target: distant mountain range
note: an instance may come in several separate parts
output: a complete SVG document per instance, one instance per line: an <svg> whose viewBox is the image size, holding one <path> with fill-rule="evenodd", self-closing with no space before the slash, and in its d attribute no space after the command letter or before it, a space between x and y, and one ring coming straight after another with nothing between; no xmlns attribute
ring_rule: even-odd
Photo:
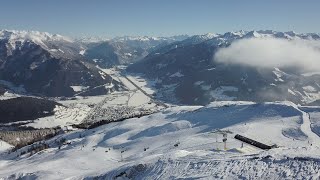
<svg viewBox="0 0 320 180"><path fill-rule="evenodd" d="M105 67L112 67L116 65L127 64L132 63L144 58L153 48L164 44L166 45L177 40L185 39L188 36L178 36L166 38L142 37L120 37L109 40L100 40L92 41L84 39L74 40L64 36L35 31L30 31L0 30L0 79L13 83L18 86L23 85L27 92L34 94L49 96L72 96L76 94L81 94L74 87L80 87L80 89L86 89L86 95L93 95L104 94L121 88L121 84L113 79L107 74L99 70L96 66ZM107 88L101 87L105 84Z"/></svg>
<svg viewBox="0 0 320 180"><path fill-rule="evenodd" d="M262 31L248 31L228 32L224 34L209 33L204 35L163 37L158 38L152 37L119 37L111 39L84 38L74 40L64 36L34 31L15 31L1 30L0 35L0 79L9 83L0 83L0 89L12 89L5 84L12 83L19 88L23 88L29 93L44 96L68 96L81 95L83 89L87 90L84 95L97 95L123 89L123 84L112 79L110 76L95 66L106 68L124 64L129 66L126 71L133 73L142 73L148 78L156 81L157 97L170 102L186 104L206 104L215 100L235 100L268 101L287 100L302 104L317 103L320 98L320 77L317 73L313 74L303 74L295 69L275 67L271 68L258 68L233 64L225 64L216 61L213 57L218 50L229 46L235 41L244 39L270 37L280 39L292 40L296 39L311 40L316 42L320 40L319 34L313 33L300 34L293 32L280 32L268 30Z"/></svg>
<svg viewBox="0 0 320 180"><path fill-rule="evenodd" d="M186 39L189 36L183 35L182 36L164 37L145 37L147 36L139 37L132 37L128 36L122 37L118 37L108 40L88 41L90 42L84 40L80 41L86 45L86 49L82 53L83 56L93 61L102 67L111 67L117 65L134 63L142 59L147 56L150 52L159 47L168 45L170 43Z"/></svg>
<svg viewBox="0 0 320 180"><path fill-rule="evenodd" d="M172 43L157 49L152 52L143 60L128 67L127 71L135 73L143 73L147 77L156 80L156 86L158 90L157 97L176 103L191 104L206 104L212 101L219 100L274 101L281 101L285 100L292 101L296 103L306 104L314 102L320 98L320 75L316 74L309 75L303 74L295 69L289 68L258 68L242 65L230 64L226 64L219 62L214 59L214 54L221 48L227 47L234 42L241 39L269 37L292 40L296 39L311 40L316 41L320 40L320 35L315 33L303 34L298 34L294 32L258 31L241 31L237 32L228 32L224 34L210 34L193 36L182 41Z"/></svg>

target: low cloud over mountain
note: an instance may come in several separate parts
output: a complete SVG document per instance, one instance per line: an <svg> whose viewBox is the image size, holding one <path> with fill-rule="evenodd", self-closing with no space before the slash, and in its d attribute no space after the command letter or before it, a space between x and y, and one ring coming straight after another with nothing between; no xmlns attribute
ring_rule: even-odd
<svg viewBox="0 0 320 180"><path fill-rule="evenodd" d="M270 37L266 37L262 38L257 38L241 39L234 42L229 46L218 50L214 57L215 61L224 63L229 64L239 64L246 65L254 67L264 67L271 68L275 67L284 68L291 67L306 71L320 71L320 43L316 41L312 40L292 39L282 39Z"/></svg>

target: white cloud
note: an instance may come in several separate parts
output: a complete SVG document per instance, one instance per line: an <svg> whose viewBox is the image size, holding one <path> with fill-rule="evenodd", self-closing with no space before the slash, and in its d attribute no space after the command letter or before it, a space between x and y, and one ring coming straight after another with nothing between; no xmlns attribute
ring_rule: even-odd
<svg viewBox="0 0 320 180"><path fill-rule="evenodd" d="M217 51L214 57L215 61L230 64L241 64L256 67L266 67L270 68L275 67L297 67L307 71L320 71L320 42L316 41L306 40L291 40L271 38L253 38L251 39L244 39L233 42L230 46L226 48L222 48Z"/></svg>

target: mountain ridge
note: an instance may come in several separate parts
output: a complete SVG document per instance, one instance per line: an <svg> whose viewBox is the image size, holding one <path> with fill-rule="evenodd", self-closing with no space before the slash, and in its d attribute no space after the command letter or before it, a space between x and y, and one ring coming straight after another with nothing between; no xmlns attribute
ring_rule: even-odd
<svg viewBox="0 0 320 180"><path fill-rule="evenodd" d="M252 67L241 64L228 64L215 60L214 54L221 49L229 47L232 43L244 39L259 39L267 38L284 39L290 41L297 39L300 40L317 42L320 38L318 34L312 33L299 34L292 32L267 31L247 31L229 32L212 37L207 39L203 38L198 42L192 41L202 35L192 37L185 40L173 43L155 50L142 60L129 66L127 70L133 73L143 73L147 78L156 79L158 83L156 85L159 89L159 98L167 97L165 99L175 103L190 104L198 104L203 105L212 101L219 100L232 100L266 101L289 100L297 103L306 104L311 103L320 98L319 90L319 75L305 77L296 68L288 67L276 67L272 68L262 67ZM177 97L174 101L172 97ZM313 92L309 91L311 88Z"/></svg>

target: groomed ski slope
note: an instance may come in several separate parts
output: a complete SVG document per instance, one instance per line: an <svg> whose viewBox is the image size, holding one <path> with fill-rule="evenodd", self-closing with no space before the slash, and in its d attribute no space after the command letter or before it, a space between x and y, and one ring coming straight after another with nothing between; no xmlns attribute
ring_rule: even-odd
<svg viewBox="0 0 320 180"><path fill-rule="evenodd" d="M312 131L311 126L311 116L309 117L308 113L301 111L302 115L303 122L301 126L302 133L303 131L308 137L310 143L312 143L312 144L320 147L320 140L319 136Z"/></svg>
<svg viewBox="0 0 320 180"><path fill-rule="evenodd" d="M198 179L293 179L316 179L320 177L320 151L318 143L320 139L314 132L318 126L313 126L315 120L310 121L308 115L297 106L289 102L269 103L233 102L216 102L206 106L183 106L169 108L161 112L140 118L135 118L102 126L95 129L75 131L67 134L60 135L48 141L50 148L37 153L31 156L27 154L17 157L17 153L1 154L0 161L0 176L4 179L30 178L51 179L95 179L177 179L181 178ZM240 134L269 145L276 144L280 147L267 151L263 151L251 146L244 144L233 138L235 134ZM222 136L211 132L217 129L228 130L234 134L228 134L227 150L223 149ZM65 137L68 143L59 148L55 141Z"/></svg>

